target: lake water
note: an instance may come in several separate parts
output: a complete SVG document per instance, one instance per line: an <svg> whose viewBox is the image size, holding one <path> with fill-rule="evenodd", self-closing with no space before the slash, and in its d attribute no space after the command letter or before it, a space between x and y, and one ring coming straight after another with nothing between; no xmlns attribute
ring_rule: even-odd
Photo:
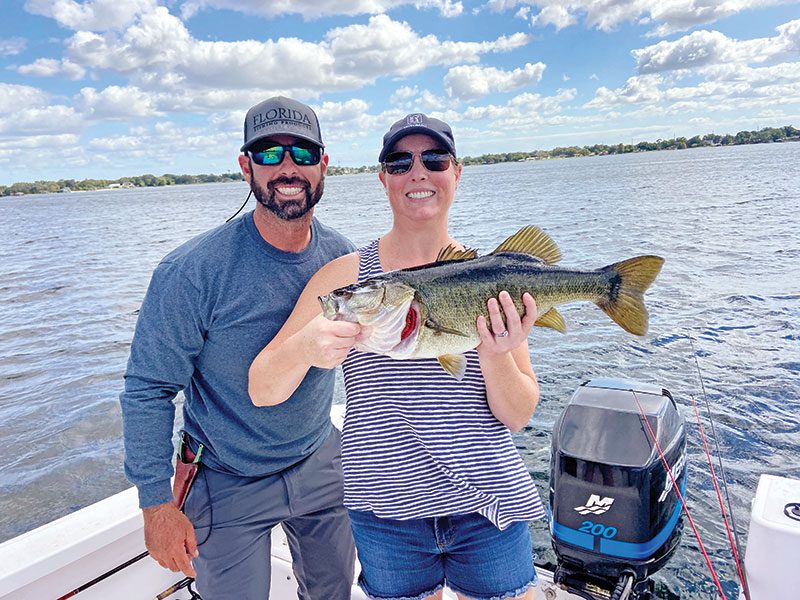
<svg viewBox="0 0 800 600"><path fill-rule="evenodd" d="M689 435L689 504L729 597L735 597L736 579L691 406L692 396L702 401L695 354L713 411L740 533L747 529L750 504L760 472L800 478L800 221L800 142L466 167L451 215L451 232L462 242L485 253L524 224L539 224L562 248L564 266L595 268L641 253L666 256L666 266L646 298L651 315L650 332L644 339L626 334L590 304L575 304L562 309L570 331L566 336L536 327L531 339L533 363L541 383L542 400L529 426L514 438L543 495L547 497L551 429L576 386L592 376L626 377L657 384L671 390L687 419ZM246 195L245 184L229 183L0 199L0 542L125 489L118 396L138 308L153 269L161 257L184 240L221 223L236 210ZM389 229L390 213L376 175L330 177L317 215L359 244ZM688 527L679 552L656 577L663 597L711 598L715 591ZM553 558L545 523L534 524L535 545L545 558Z"/></svg>

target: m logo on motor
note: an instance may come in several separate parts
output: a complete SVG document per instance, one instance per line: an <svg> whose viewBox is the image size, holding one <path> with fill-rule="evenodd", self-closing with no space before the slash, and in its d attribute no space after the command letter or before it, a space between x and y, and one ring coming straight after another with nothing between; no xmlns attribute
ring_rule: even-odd
<svg viewBox="0 0 800 600"><path fill-rule="evenodd" d="M605 497L601 498L599 495L591 494L585 505L573 508L581 515L592 514L598 515L607 512L611 507L614 502L614 498L610 497Z"/></svg>

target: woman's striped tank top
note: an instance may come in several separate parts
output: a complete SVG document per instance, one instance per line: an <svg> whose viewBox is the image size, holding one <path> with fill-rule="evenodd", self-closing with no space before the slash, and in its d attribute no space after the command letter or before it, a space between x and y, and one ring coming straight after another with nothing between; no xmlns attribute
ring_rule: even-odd
<svg viewBox="0 0 800 600"><path fill-rule="evenodd" d="M372 512L382 518L409 519L479 512L503 530L514 522L542 518L545 514L538 492L513 442L510 431L490 412L476 350L467 353L468 364L465 377L460 382L444 371L436 359L395 360L385 356L352 350L343 363L347 405L343 429L342 452L344 479L344 505L350 509ZM359 281L382 274L377 240L360 249Z"/></svg>

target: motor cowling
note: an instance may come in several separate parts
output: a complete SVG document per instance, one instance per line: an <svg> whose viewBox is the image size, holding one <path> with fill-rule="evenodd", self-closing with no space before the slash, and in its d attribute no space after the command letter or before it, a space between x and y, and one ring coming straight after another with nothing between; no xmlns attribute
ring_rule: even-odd
<svg viewBox="0 0 800 600"><path fill-rule="evenodd" d="M641 583L666 563L677 547L682 527L682 507L669 476L644 420L649 422L682 494L686 484L685 452L686 442L685 424L670 393L656 386L621 379L595 379L580 385L555 424L552 439L550 503L552 508L551 527L552 543L558 558L557 579L591 580L594 585L607 584L612 590L623 575Z"/></svg>

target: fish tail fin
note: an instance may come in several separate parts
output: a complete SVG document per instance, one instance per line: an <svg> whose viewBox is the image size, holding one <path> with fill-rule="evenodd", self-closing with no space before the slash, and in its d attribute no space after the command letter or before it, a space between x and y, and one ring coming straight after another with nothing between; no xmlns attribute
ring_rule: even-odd
<svg viewBox="0 0 800 600"><path fill-rule="evenodd" d="M651 255L645 255L612 264L601 270L609 276L611 288L608 296L596 304L613 320L625 330L636 335L645 335L648 328L648 313L644 303L643 295L658 275L664 262L663 258Z"/></svg>

